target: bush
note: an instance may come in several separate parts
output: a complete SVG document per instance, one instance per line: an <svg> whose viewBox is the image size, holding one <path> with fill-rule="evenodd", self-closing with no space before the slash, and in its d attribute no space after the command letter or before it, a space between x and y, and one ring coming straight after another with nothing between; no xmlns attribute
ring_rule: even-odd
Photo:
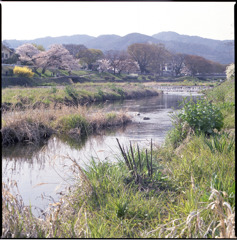
<svg viewBox="0 0 237 240"><path fill-rule="evenodd" d="M185 102L185 99L183 102L184 106L183 108L183 112L179 113L178 116L183 122L187 122L191 128L196 132L194 133L200 133L202 132L207 135L210 135L214 133L214 129L220 131L223 126L223 116L220 110L210 102L209 102L205 100L198 100L195 104L192 99L188 102Z"/></svg>
<svg viewBox="0 0 237 240"><path fill-rule="evenodd" d="M86 119L82 116L78 114L74 114L66 116L65 116L60 119L59 118L58 125L62 131L69 131L69 130L77 128L80 129L82 135L86 133L88 131L88 127L89 125Z"/></svg>
<svg viewBox="0 0 237 240"><path fill-rule="evenodd" d="M30 69L26 67L21 67L15 66L14 70L13 71L14 74L20 77L33 77L34 74L31 69Z"/></svg>

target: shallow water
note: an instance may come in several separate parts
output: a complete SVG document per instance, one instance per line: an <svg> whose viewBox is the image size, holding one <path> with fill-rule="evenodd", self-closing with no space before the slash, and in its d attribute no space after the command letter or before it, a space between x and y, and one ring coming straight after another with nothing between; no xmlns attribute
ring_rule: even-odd
<svg viewBox="0 0 237 240"><path fill-rule="evenodd" d="M69 157L76 160L80 166L85 167L89 163L92 155L96 161L102 161L106 159L114 162L119 156L119 149L116 139L117 137L122 145L127 145L130 141L133 143L138 143L140 147L149 147L151 139L155 145L161 145L164 141L167 131L171 129L172 125L170 115L170 113L179 108L179 103L184 96L190 98L190 93L170 93L154 97L113 102L108 102L101 104L97 104L92 107L95 111L102 108L106 111L114 111L125 110L133 117L133 121L125 127L113 128L96 135L89 136L88 138L81 141L76 141L71 139L66 136L60 138L53 136L45 144L40 146L19 144L13 147L4 148L2 156L2 173L3 181L12 180L16 181L20 192L26 205L32 205L45 210L50 202L59 200L60 192L73 181L71 166L73 165ZM201 95L192 93L193 100L195 100ZM33 211L36 215L39 211L33 208ZM144 116L150 119L144 121Z"/></svg>

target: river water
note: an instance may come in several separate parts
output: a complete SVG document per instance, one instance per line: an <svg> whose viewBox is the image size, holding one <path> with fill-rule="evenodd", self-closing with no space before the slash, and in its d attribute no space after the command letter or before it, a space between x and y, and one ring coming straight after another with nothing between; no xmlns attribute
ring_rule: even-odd
<svg viewBox="0 0 237 240"><path fill-rule="evenodd" d="M101 103L93 106L95 111L102 108L107 112L125 110L128 114L132 116L132 122L125 127L113 128L99 134L90 136L86 139L79 141L72 140L66 136L60 138L53 136L43 145L40 146L19 144L13 147L3 148L2 155L2 179L4 183L10 180L15 180L18 186L19 192L23 198L25 205L31 204L33 213L38 215L40 213L39 209L45 210L50 202L59 200L62 190L73 182L73 176L71 168L73 164L69 158L76 160L81 167L86 168L92 157L97 161L102 161L108 159L114 162L120 155L116 139L117 137L122 145L127 145L130 140L133 144L138 143L140 148L150 146L151 139L155 145L161 145L164 141L167 131L171 129L172 125L170 114L179 108L179 104L183 97L191 98L190 93L170 93L153 97L140 99ZM201 95L196 93L192 93L192 98L195 100ZM150 118L145 121L144 118Z"/></svg>

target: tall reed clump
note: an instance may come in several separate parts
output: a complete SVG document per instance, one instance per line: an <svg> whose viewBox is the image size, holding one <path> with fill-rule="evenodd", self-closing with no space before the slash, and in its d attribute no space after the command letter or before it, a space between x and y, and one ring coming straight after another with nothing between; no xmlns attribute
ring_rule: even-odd
<svg viewBox="0 0 237 240"><path fill-rule="evenodd" d="M4 146L11 145L15 144L19 142L34 143L38 144L48 138L55 132L50 125L50 121L54 119L54 115L50 112L46 112L45 110L27 110L29 111L20 112L14 111L10 113L6 113L2 115L3 121L3 125L1 130L2 134L2 145Z"/></svg>
<svg viewBox="0 0 237 240"><path fill-rule="evenodd" d="M63 106L59 108L55 108L52 104L48 109L43 108L37 109L30 109L20 112L17 111L7 112L3 114L2 141L2 145L6 146L14 144L18 142L33 143L37 144L49 138L53 134L61 134L61 133L69 135L73 137L80 137L103 130L104 129L124 125L131 121L130 117L124 112L118 112L105 113L101 111L91 113L84 107L77 107L75 108Z"/></svg>

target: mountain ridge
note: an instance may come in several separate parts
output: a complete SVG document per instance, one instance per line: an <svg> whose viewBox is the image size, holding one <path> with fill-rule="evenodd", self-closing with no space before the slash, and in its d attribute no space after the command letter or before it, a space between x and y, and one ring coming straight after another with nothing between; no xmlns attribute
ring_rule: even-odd
<svg viewBox="0 0 237 240"><path fill-rule="evenodd" d="M134 43L163 43L168 50L172 52L179 53L183 53L187 54L198 55L208 59L214 61L224 64L228 64L234 62L234 40L217 40L195 36L183 35L170 31L157 33L151 36L139 33L131 33L124 36L120 36L115 34L106 34L95 37L89 35L83 34L77 34L70 36L51 37L49 36L41 38L37 38L32 40L4 40L3 43L5 43L11 47L16 48L21 45L27 43L35 43L44 46L47 50L51 44L82 44L89 48L94 48L99 49L103 51L114 50L126 50L128 46Z"/></svg>

